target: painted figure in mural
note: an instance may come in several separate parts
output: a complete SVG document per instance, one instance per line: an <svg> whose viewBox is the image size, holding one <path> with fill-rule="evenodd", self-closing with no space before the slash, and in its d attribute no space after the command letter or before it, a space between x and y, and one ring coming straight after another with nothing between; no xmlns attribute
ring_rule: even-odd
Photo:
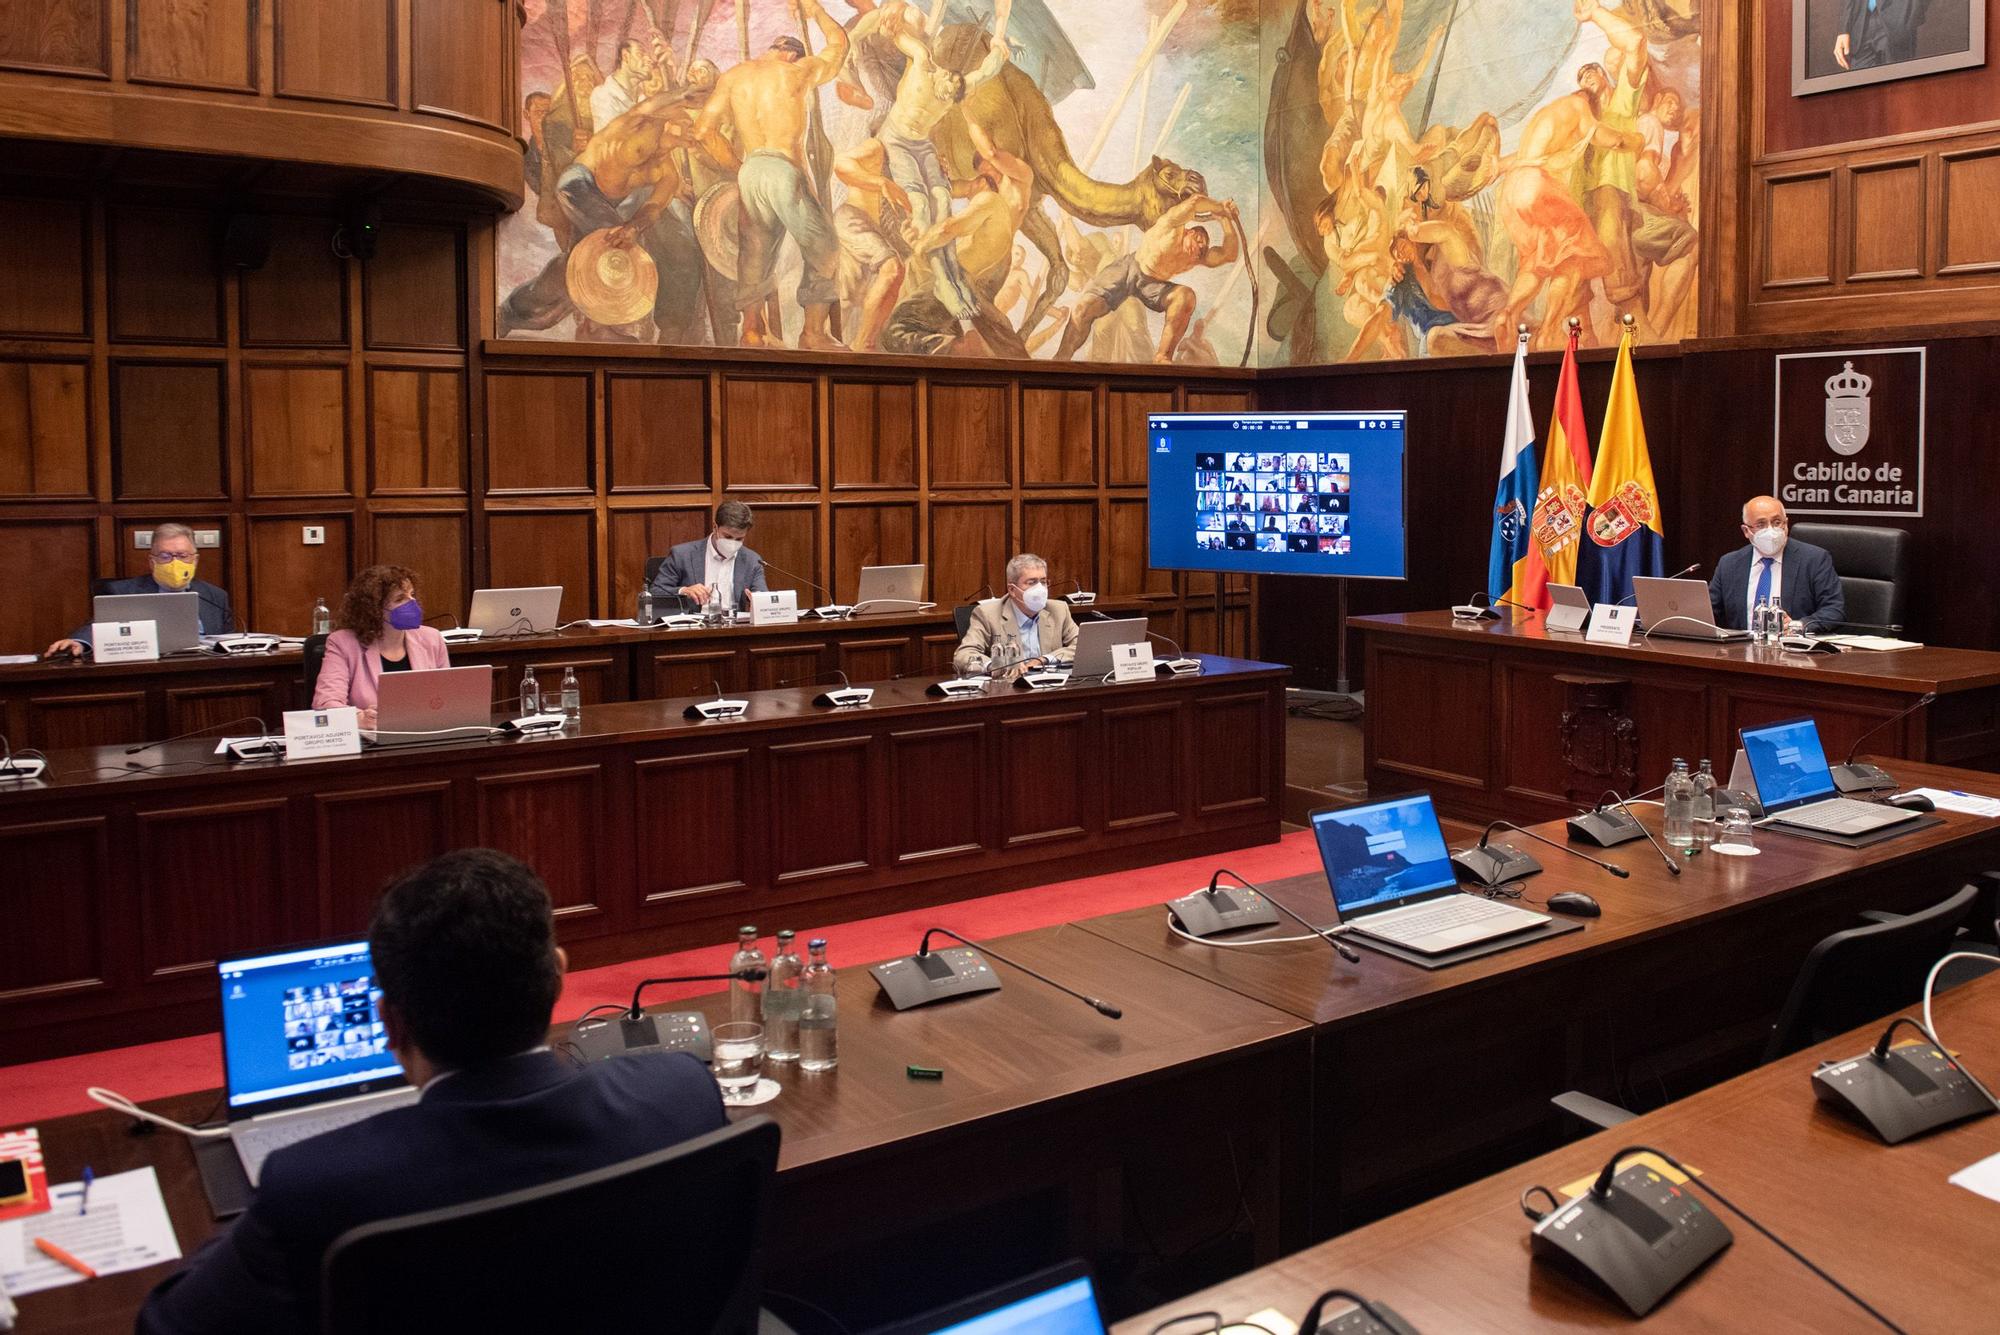
<svg viewBox="0 0 2000 1335"><path fill-rule="evenodd" d="M795 9L819 28L827 44L814 56L799 38L780 36L763 55L723 71L695 126L697 136L719 163L736 164L740 204L737 302L742 318L742 344L753 347L780 342L783 330L772 327L765 308L780 244L788 235L798 247L804 264L795 298L805 315L798 346L826 350L841 347L828 328L836 292L839 243L806 169L806 131L815 88L834 80L848 54L848 33L814 0L796 0Z"/></svg>
<svg viewBox="0 0 2000 1335"><path fill-rule="evenodd" d="M1556 346L1568 315L1590 316L1585 285L1609 272L1612 261L1588 218L1563 181L1599 129L1588 92L1580 89L1541 107L1526 121L1516 152L1507 159L1497 187L1496 212L1517 253L1517 271L1506 306L1494 322L1492 336L1500 346L1531 304L1547 290L1544 314L1530 345L1538 347ZM1615 132L1606 131L1607 147L1618 142Z"/></svg>
<svg viewBox="0 0 2000 1335"><path fill-rule="evenodd" d="M560 250L566 253L575 241L573 230L559 203L558 182L579 151L588 143L593 130L590 97L600 80L596 65L587 54L579 53L571 58L568 75L549 95L549 108L540 121L541 152L538 159L539 173L527 179L537 192L536 218L554 234Z"/></svg>
<svg viewBox="0 0 2000 1335"><path fill-rule="evenodd" d="M920 41L928 40L924 12L903 0L887 0L878 6L871 0L857 0L857 15L850 28L850 58L835 91L845 103L871 112L867 122L868 135L878 134L889 112L906 65L906 58L898 43L906 33Z"/></svg>
<svg viewBox="0 0 2000 1335"><path fill-rule="evenodd" d="M835 159L834 176L848 188L846 198L835 210L833 223L842 253L842 285L844 301L855 310L847 322L847 347L858 352L877 349L883 328L903 288L915 230L910 221L912 206L906 190L887 176L887 154L880 141L871 136Z"/></svg>
<svg viewBox="0 0 2000 1335"><path fill-rule="evenodd" d="M1169 364L1194 315L1196 300L1193 290L1171 280L1196 267L1222 269L1239 258L1237 205L1198 194L1169 210L1144 233L1137 250L1111 265L1092 281L1070 316L1056 355L1058 360L1071 360L1099 318L1133 298L1165 318L1153 361ZM1229 221L1221 248L1213 246L1207 228L1196 224L1218 217Z"/></svg>
<svg viewBox="0 0 2000 1335"><path fill-rule="evenodd" d="M969 126L978 154L975 174L967 181L953 183L952 194L967 199L962 211L941 217L917 240L911 257L920 264L948 253L973 302L973 314L968 318L992 352L1010 356L1027 356L1025 346L994 300L1009 274L1016 236L1033 199L1034 172L1023 160L997 147L979 126Z"/></svg>

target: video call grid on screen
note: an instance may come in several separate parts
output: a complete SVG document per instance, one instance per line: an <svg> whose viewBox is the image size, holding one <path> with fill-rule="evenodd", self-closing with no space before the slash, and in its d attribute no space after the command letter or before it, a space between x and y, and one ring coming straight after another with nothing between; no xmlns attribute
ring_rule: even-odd
<svg viewBox="0 0 2000 1335"><path fill-rule="evenodd" d="M380 996L365 943L341 947L319 948L226 962L221 966L226 1054L230 1070L230 1103L239 1108L348 1084L395 1077L401 1068L390 1052L379 1012Z"/></svg>
<svg viewBox="0 0 2000 1335"><path fill-rule="evenodd" d="M1404 574L1404 413L1389 411L1231 414L1155 414L1149 418L1149 564L1155 568L1401 579Z"/></svg>

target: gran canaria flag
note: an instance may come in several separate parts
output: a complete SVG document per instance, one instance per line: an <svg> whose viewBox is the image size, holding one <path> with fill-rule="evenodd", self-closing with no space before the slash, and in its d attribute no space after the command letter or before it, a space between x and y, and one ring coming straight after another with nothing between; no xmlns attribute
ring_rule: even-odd
<svg viewBox="0 0 2000 1335"><path fill-rule="evenodd" d="M1634 575L1663 575L1664 545L1663 523L1637 395L1631 354L1632 336L1629 326L1621 339L1601 433L1577 569L1578 581L1593 603L1616 603L1630 596Z"/></svg>
<svg viewBox="0 0 2000 1335"><path fill-rule="evenodd" d="M1577 376L1576 355L1579 330L1572 326L1561 368L1550 426L1547 434L1539 488L1531 522L1533 548L1526 578L1513 600L1544 610L1552 604L1545 586L1549 583L1575 583L1579 543L1593 471Z"/></svg>
<svg viewBox="0 0 2000 1335"><path fill-rule="evenodd" d="M1531 564L1539 566L1529 532L1530 509L1538 494L1538 475L1525 363L1528 336L1524 331L1519 337L1513 368L1511 391L1494 506L1494 521L1490 546L1487 591L1491 599L1526 602L1522 596Z"/></svg>

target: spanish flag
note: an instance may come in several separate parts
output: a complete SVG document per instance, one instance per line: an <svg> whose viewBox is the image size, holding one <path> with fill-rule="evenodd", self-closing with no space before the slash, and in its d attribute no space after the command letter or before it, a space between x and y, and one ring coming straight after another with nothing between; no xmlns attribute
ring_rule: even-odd
<svg viewBox="0 0 2000 1335"><path fill-rule="evenodd" d="M1545 585L1552 583L1575 583L1579 542L1593 473L1576 368L1578 330L1572 326L1560 372L1531 527L1533 542L1512 599L1527 606L1546 609L1552 604Z"/></svg>
<svg viewBox="0 0 2000 1335"><path fill-rule="evenodd" d="M1621 339L1600 437L1577 568L1579 582L1593 603L1617 603L1631 596L1633 575L1661 576L1664 562L1663 522L1638 400L1631 353L1632 335L1629 327Z"/></svg>

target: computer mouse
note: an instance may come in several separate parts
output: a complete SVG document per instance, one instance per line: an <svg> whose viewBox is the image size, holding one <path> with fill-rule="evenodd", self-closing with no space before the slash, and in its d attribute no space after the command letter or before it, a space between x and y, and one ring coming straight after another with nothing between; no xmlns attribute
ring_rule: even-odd
<svg viewBox="0 0 2000 1335"><path fill-rule="evenodd" d="M1895 794L1885 799L1885 804L1903 809L1920 812L1929 812L1935 810L1935 803L1929 798L1918 792Z"/></svg>
<svg viewBox="0 0 2000 1335"><path fill-rule="evenodd" d="M1600 904L1592 897L1585 893L1573 890L1560 892L1550 896L1545 905L1552 911L1577 917L1599 917L1602 911Z"/></svg>

